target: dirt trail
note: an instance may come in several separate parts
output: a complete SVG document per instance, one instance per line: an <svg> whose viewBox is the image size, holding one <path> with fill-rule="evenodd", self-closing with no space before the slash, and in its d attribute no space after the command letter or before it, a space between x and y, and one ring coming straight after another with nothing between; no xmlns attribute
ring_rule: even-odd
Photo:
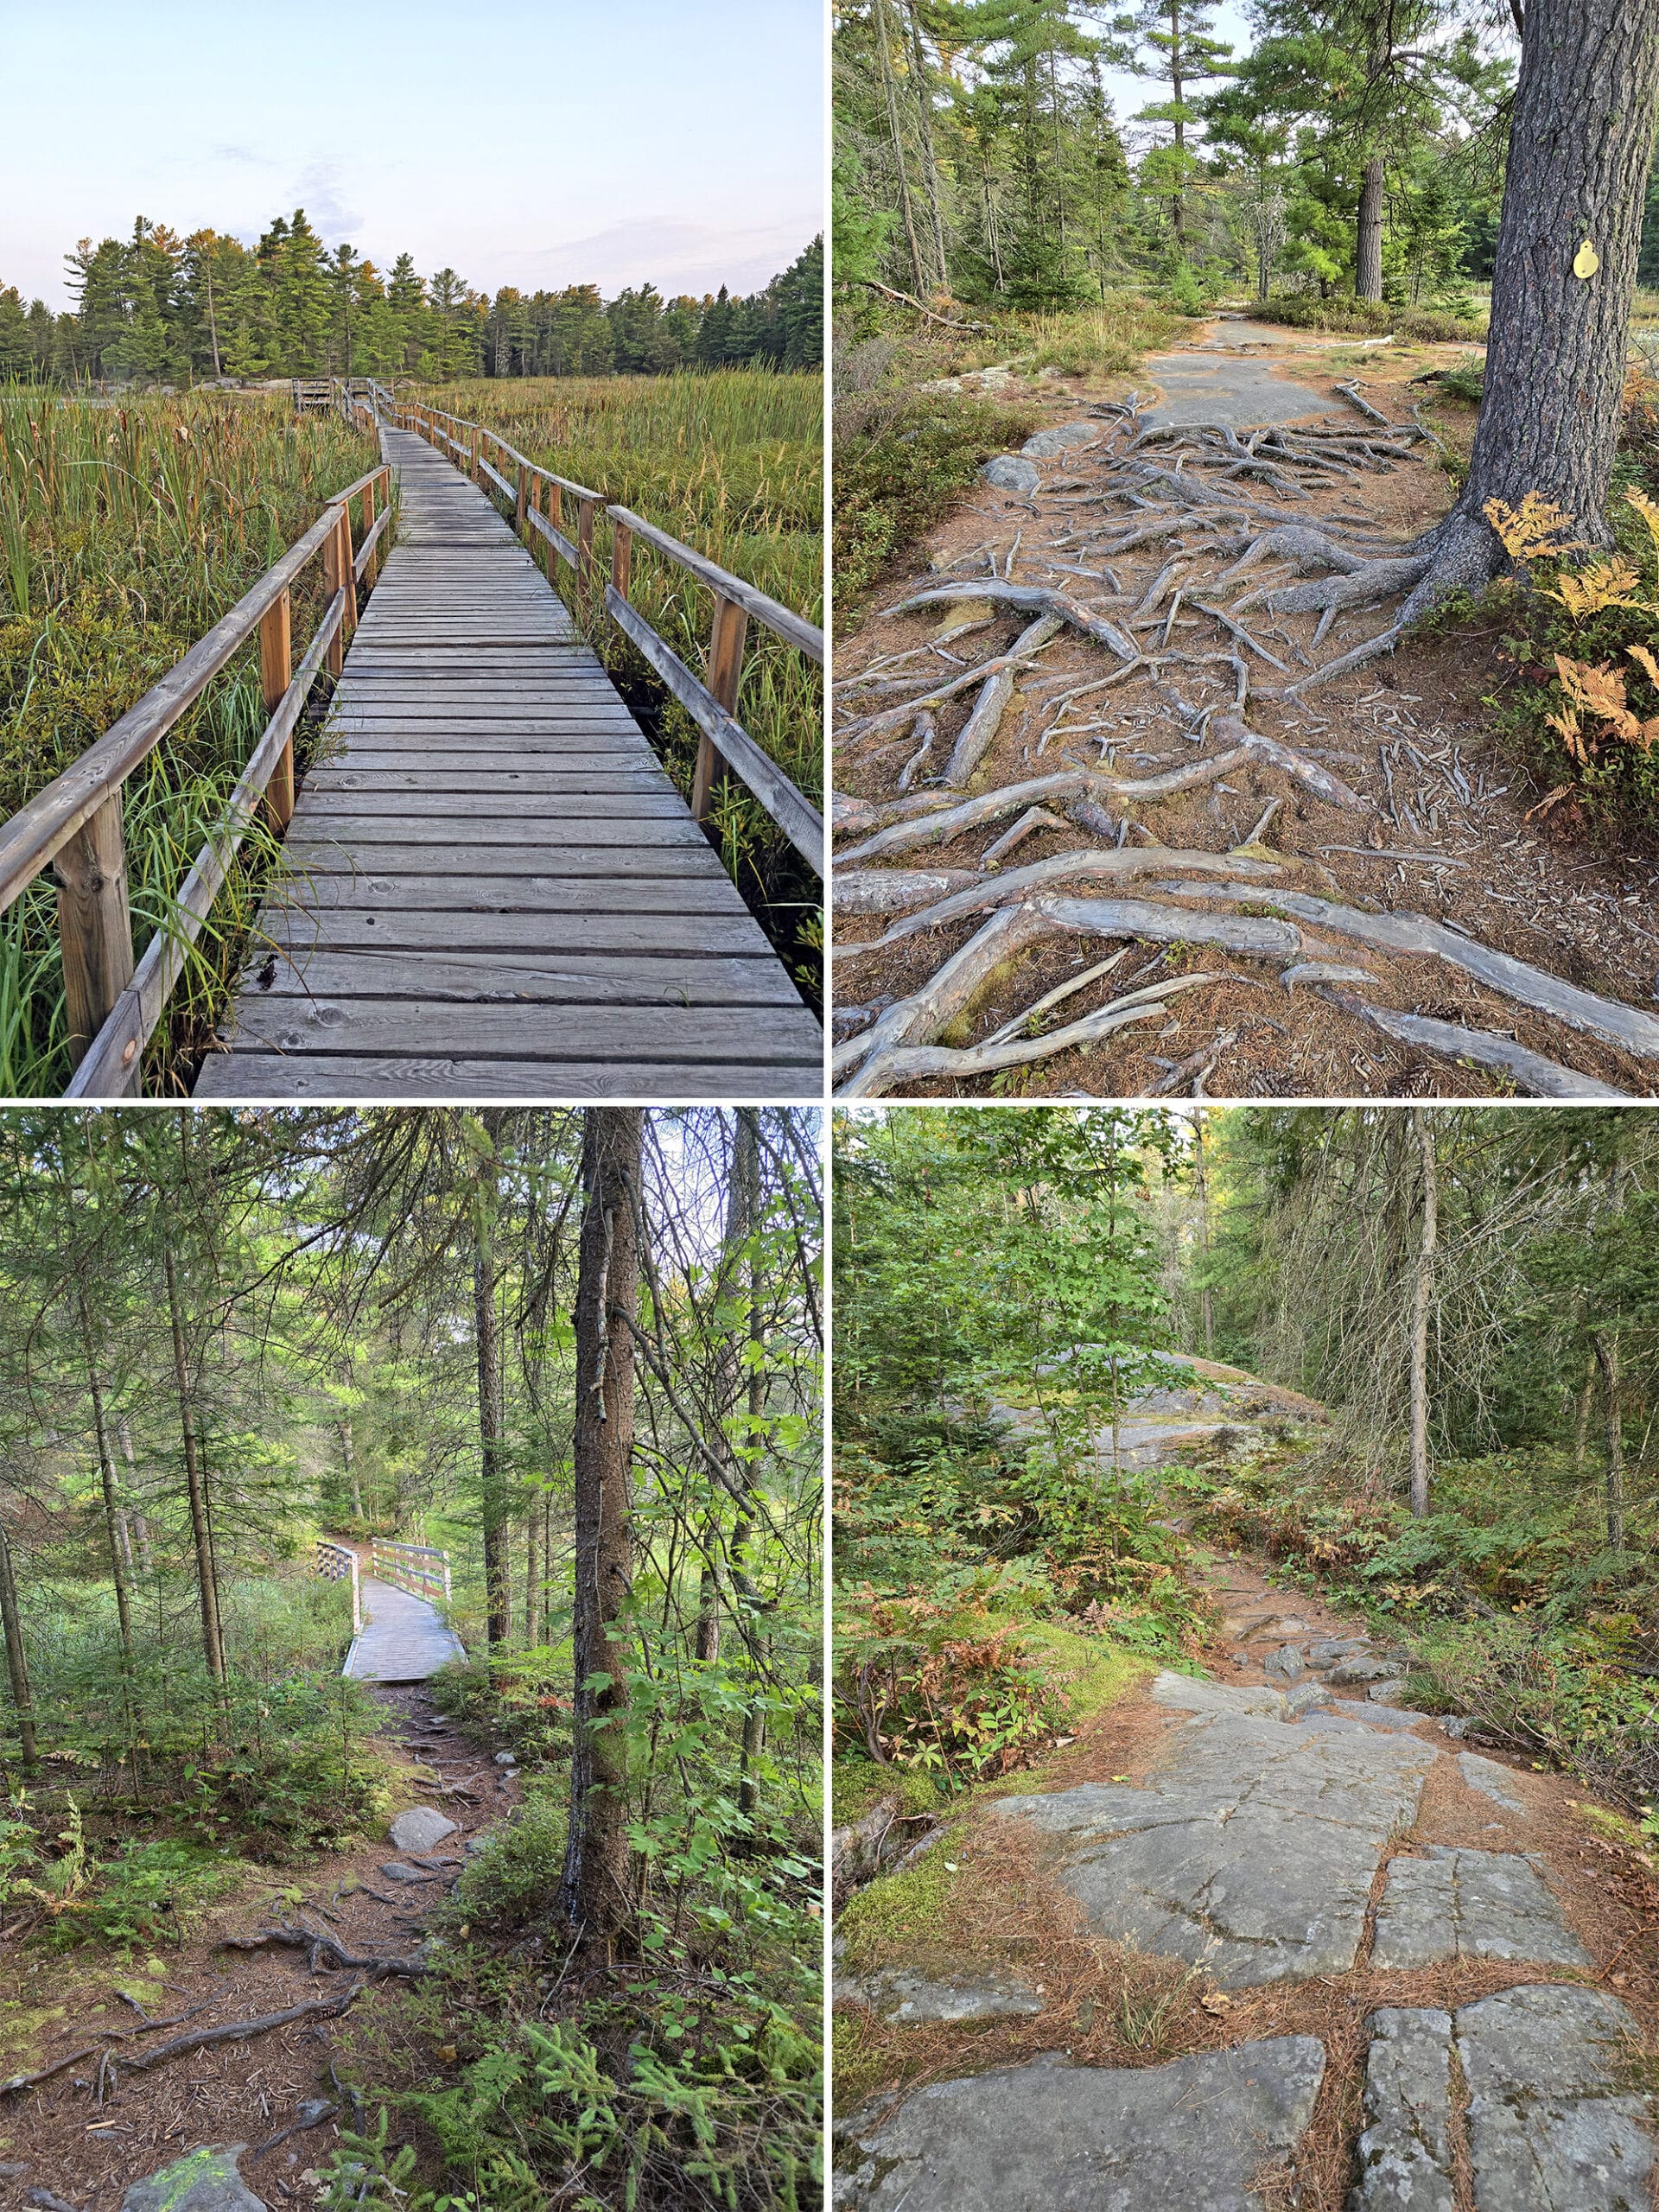
<svg viewBox="0 0 1659 2212"><path fill-rule="evenodd" d="M1419 642L1295 696L1272 696L1389 626L1405 590L1339 603L1377 580L1358 561L1403 543L1446 511L1450 485L1414 414L1408 361L1261 326L1215 322L1184 352L1145 365L1133 413L1125 385L1033 386L1038 452L977 493L929 543L930 569L884 594L884 609L837 647L837 1077L846 1095L1262 1096L1652 1096L1659 1087L1659 932L1651 925L1656 868L1575 841L1570 804L1529 821L1542 794L1516 765L1483 700L1503 674L1496 619ZM932 690L1006 654L1024 636L1026 658L1000 680L976 678L927 709ZM1027 1024L1028 1011L1128 943L1122 959ZM942 838L925 819L966 798L988 803ZM1063 595L1052 636L1042 633L1043 592Z"/></svg>
<svg viewBox="0 0 1659 2212"><path fill-rule="evenodd" d="M405 1955L417 1948L428 1911L454 1880L469 1840L512 1809L516 1781L439 1714L424 1685L376 1686L372 1693L385 1715L379 1740L396 1758L398 1804L431 1804L456 1823L456 1831L417 1857L380 1840L267 1871L209 1910L179 1948L136 1954L129 1966L106 1952L44 1955L14 1943L0 1945L1 2073L29 2072L104 2038L116 2066L138 2016L115 1992L138 1993L154 2018L194 2014L171 2034L256 2017L340 1993L359 1975L325 1964L313 1975L304 1950L280 1946L245 1953L215 1948L224 1937L250 1933L286 1916L325 1930L356 1955ZM325 2163L338 2131L332 2117L260 2154L308 2100L334 2100L327 2065L340 2024L326 2017L181 2055L149 2072L126 2074L98 2101L96 2055L36 2088L0 2098L0 2208L27 2208L41 2190L83 2212L114 2212L127 2185L203 2145L249 2145L239 2166L255 2195L273 2207L315 2202L317 2191L303 2177ZM348 2022L397 1983L370 1983L344 2018ZM380 1870L392 1861L433 1878L419 1884L389 1878Z"/></svg>
<svg viewBox="0 0 1659 2212"><path fill-rule="evenodd" d="M1431 1719L1398 1702L1405 1658L1358 1618L1275 1582L1260 1560L1199 1550L1214 1621L1199 1677L1164 1671L1087 1722L1042 1764L976 1796L912 1860L948 1877L920 1925L889 1908L842 1958L836 1979L838 2053L852 2087L838 2117L839 2189L857 2212L1002 2212L1013 2205L1111 2203L1115 2212L1159 2212L1179 2203L1280 2212L1645 2212L1659 2186L1655 2134L1659 2032L1659 1886L1630 1830L1561 1775L1535 1771L1459 1717ZM1250 1395L1233 1373L1196 1363L1195 1390L1223 1395L1232 1423L1274 1424L1315 1409Z"/></svg>

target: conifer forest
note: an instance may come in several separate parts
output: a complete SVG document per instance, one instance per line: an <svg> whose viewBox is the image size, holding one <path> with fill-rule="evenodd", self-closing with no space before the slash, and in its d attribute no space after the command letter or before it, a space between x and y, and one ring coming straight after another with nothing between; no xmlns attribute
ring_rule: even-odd
<svg viewBox="0 0 1659 2212"><path fill-rule="evenodd" d="M243 2163L253 2187L334 2205L804 2204L817 2178L817 1877L820 1828L819 1179L814 1116L796 1109L11 1110L0 1119L0 1607L4 1624L0 1841L0 2127L6 2150L85 2202L208 2141L268 2145ZM448 1646L435 1670L386 1650L393 1630Z"/></svg>

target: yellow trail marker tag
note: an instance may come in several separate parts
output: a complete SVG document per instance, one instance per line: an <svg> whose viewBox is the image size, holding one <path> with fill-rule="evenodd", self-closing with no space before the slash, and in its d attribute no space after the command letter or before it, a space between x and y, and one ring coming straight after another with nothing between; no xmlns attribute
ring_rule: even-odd
<svg viewBox="0 0 1659 2212"><path fill-rule="evenodd" d="M1586 280L1595 274L1600 266L1599 257L1587 237L1582 243L1573 262L1573 272L1581 280Z"/></svg>

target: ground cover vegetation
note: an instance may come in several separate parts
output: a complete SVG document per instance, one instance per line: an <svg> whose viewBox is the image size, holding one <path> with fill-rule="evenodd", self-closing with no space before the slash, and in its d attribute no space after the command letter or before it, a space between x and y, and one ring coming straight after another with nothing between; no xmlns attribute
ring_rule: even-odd
<svg viewBox="0 0 1659 2212"><path fill-rule="evenodd" d="M133 706L316 519L327 499L378 463L375 440L333 415L298 415L276 397L137 396L118 408L80 406L45 391L0 391L0 819L11 817ZM188 711L124 787L130 897L138 951L168 923L175 893L213 828L264 724L257 642L251 640ZM0 1087L7 1096L59 1095L69 1073L54 884L43 875L0 918ZM184 1085L213 1015L237 972L257 893L277 847L256 822L195 947L150 1058L151 1086ZM314 563L294 588L296 654L308 643L323 604L321 563ZM325 677L296 742L300 767L308 766L329 686Z"/></svg>
<svg viewBox="0 0 1659 2212"><path fill-rule="evenodd" d="M345 240L329 249L302 209L276 218L254 246L208 228L185 235L139 216L127 238L82 239L67 259L71 308L55 314L43 300L25 304L16 287L0 288L0 382L172 383L310 375L444 378L634 374L749 365L786 370L816 367L821 360L823 251L817 240L758 294L663 296L652 283L626 288L607 303L592 283L528 292L504 284L492 297L447 266L425 278L405 252L385 270Z"/></svg>
<svg viewBox="0 0 1659 2212"><path fill-rule="evenodd" d="M1575 1776L1659 1836L1659 1656L1653 1641L1659 1156L1641 1118L1604 1109L1190 1109L1182 1116L1062 1108L850 1110L837 1123L836 1811L846 1825L884 1801L912 1818L1039 1758L1150 1659L1179 1667L1214 1625L1195 1578L1195 1547L1242 1548L1276 1576L1360 1611L1413 1657L1403 1697L1429 1711L1467 1713L1491 1738ZM1128 1402L1192 1380L1169 1355L1215 1360L1295 1395L1291 1416L1229 1432L1140 1470L1113 1464Z"/></svg>
<svg viewBox="0 0 1659 2212"><path fill-rule="evenodd" d="M452 1621L468 1652L432 1685L464 1738L513 1749L524 1789L510 1821L486 1829L397 1987L349 2019L331 2204L528 2207L558 2202L805 2207L817 2189L818 1487L818 1194L813 1118L789 1109L12 1111L0 1119L0 1598L7 1665L0 1719L0 1940L17 1966L63 1946L119 1958L188 1939L196 1913L270 1866L306 1885L334 1846L375 1834L410 1781L379 1737L391 1708L338 1674L352 1629L346 1584L310 1573L313 1538L422 1540L451 1553Z"/></svg>
<svg viewBox="0 0 1659 2212"><path fill-rule="evenodd" d="M823 620L823 393L819 376L730 368L706 376L501 379L423 387L422 398L464 419L480 421L535 462L601 492L817 625ZM814 1004L820 967L822 884L736 779L717 783L711 818L725 861ZM823 671L754 621L748 626L737 716L750 734L816 804L823 802ZM598 604L582 605L563 569L557 585L636 712L641 714L677 785L690 796L698 745L697 728ZM707 664L714 595L685 570L634 541L630 601L694 671Z"/></svg>

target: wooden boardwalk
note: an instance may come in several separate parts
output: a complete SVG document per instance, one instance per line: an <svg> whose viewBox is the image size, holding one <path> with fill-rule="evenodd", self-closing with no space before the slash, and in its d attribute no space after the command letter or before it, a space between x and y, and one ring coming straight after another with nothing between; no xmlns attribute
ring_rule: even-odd
<svg viewBox="0 0 1659 2212"><path fill-rule="evenodd" d="M577 639L567 610L487 497L418 435L383 429L382 449L399 480L398 534L346 658L328 727L334 739L306 778L287 836L286 864L256 925L256 948L216 1053L206 1060L194 1095L213 1101L316 1098L816 1098L822 1094L823 1033L594 654Z"/></svg>
<svg viewBox="0 0 1659 2212"><path fill-rule="evenodd" d="M365 1576L360 1586L365 1624L351 1647L342 1673L353 1679L395 1683L425 1680L448 1662L465 1656L464 1648L432 1604L386 1581Z"/></svg>

